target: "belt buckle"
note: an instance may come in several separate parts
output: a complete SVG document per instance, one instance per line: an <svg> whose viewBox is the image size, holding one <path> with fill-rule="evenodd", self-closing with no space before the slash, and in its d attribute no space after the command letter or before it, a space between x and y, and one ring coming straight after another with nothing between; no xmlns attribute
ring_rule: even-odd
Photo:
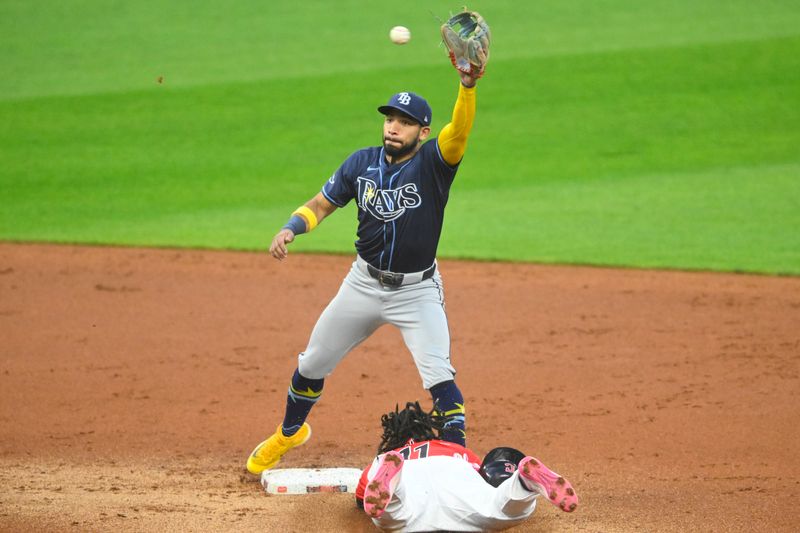
<svg viewBox="0 0 800 533"><path fill-rule="evenodd" d="M397 287L401 285L403 280L402 274L395 274L391 272L385 271L380 271L378 279L381 285L393 287Z"/></svg>

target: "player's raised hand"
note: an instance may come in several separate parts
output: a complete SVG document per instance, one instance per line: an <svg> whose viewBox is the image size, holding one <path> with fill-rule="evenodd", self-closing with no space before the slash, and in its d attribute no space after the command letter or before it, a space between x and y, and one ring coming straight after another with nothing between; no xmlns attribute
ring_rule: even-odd
<svg viewBox="0 0 800 533"><path fill-rule="evenodd" d="M478 78L471 74L459 71L459 74L462 84L466 87L470 88L475 86Z"/></svg>
<svg viewBox="0 0 800 533"><path fill-rule="evenodd" d="M293 241L295 237L294 233L288 229L283 229L277 233L273 239L268 252L275 258L282 261L288 254L287 245Z"/></svg>

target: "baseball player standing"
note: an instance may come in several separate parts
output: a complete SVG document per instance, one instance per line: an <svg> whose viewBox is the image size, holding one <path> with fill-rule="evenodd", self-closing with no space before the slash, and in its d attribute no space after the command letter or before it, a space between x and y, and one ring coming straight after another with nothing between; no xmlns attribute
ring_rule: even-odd
<svg viewBox="0 0 800 533"><path fill-rule="evenodd" d="M324 379L346 355L385 323L398 327L421 376L424 388L430 391L436 410L447 419L441 438L461 445L465 444L465 418L464 399L454 380L456 372L450 360L450 340L442 282L436 263L436 254L449 192L463 156L475 113L476 82L484 70L458 68L451 52L451 59L459 72L460 85L451 120L430 143L432 111L426 99L412 92L399 92L377 110L384 115L382 145L361 149L349 156L323 186L321 191L294 212L286 225L274 236L269 251L278 261L287 258L287 247L298 235L309 232L331 214L354 198L358 206L357 255L337 294L318 319L305 350L298 356L298 365L290 381L284 419L273 435L258 445L247 460L247 470L255 475L274 466L289 449L307 442L312 430L305 419L322 394Z"/></svg>

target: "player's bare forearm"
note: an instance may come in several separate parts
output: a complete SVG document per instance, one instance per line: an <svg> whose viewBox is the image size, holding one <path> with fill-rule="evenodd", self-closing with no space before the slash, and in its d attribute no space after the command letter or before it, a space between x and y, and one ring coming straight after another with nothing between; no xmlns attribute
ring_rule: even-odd
<svg viewBox="0 0 800 533"><path fill-rule="evenodd" d="M335 210L336 206L327 200L322 193L318 193L302 206L309 211L299 208L293 215L299 217L303 222L303 228L298 231L306 232L310 231ZM282 260L288 256L288 244L294 241L296 234L291 228L284 227L277 233L273 239L268 252L276 259Z"/></svg>
<svg viewBox="0 0 800 533"><path fill-rule="evenodd" d="M317 193L314 197L305 204L308 207L315 213L318 223L321 223L323 219L335 211L338 208L333 204L321 193Z"/></svg>

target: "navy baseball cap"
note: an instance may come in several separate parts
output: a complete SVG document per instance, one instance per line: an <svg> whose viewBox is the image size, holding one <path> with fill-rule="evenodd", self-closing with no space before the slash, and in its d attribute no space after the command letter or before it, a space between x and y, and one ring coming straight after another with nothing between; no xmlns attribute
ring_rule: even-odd
<svg viewBox="0 0 800 533"><path fill-rule="evenodd" d="M397 110L409 116L424 126L430 126L432 115L432 111L427 101L422 97L412 92L401 92L392 96L386 105L378 107L378 111L385 115L393 110Z"/></svg>

